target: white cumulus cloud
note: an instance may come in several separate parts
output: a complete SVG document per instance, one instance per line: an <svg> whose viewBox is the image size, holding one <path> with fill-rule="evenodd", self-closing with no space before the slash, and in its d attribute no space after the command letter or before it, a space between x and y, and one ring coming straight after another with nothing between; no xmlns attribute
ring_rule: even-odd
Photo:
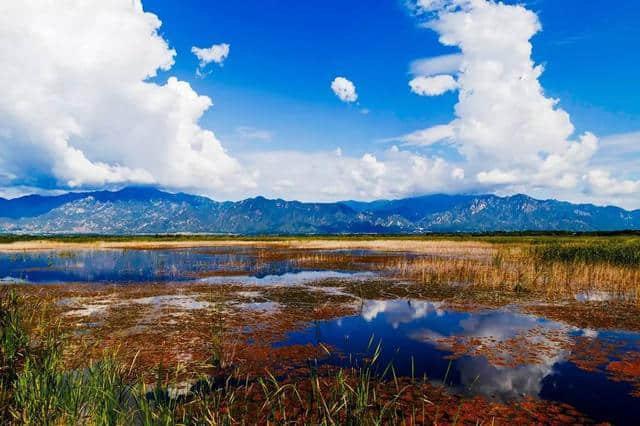
<svg viewBox="0 0 640 426"><path fill-rule="evenodd" d="M498 182L509 183L509 176L515 182L518 176L538 174L549 156L554 159L559 172L569 172L571 159L566 154L577 142L571 139L574 129L568 114L557 106L557 100L546 97L538 79L544 69L532 61L530 38L541 29L537 15L521 6L512 6L485 0L452 0L422 2L426 9L437 12L437 16L427 22L426 26L436 31L442 44L459 48L463 57L461 70L456 77L460 93L458 103L455 108L456 119L451 123L460 152L472 163L479 166L478 176L499 176ZM554 185L558 177L548 170L548 185ZM489 164L493 169L481 170Z"/></svg>
<svg viewBox="0 0 640 426"><path fill-rule="evenodd" d="M255 183L235 159L227 153L212 131L201 128L197 121L212 104L211 98L197 94L189 83L170 77L163 84L149 81L160 70L171 70L176 53L158 33L161 23L157 16L144 11L139 0L84 1L62 0L54 2L27 1L3 2L0 6L0 94L0 186L18 186L76 188L135 183L153 183L169 188L195 189L209 194L248 187Z"/></svg>
<svg viewBox="0 0 640 426"><path fill-rule="evenodd" d="M449 91L455 90L458 86L456 81L451 75L435 75L437 76L430 77L420 76L413 79L408 83L413 93L423 96L437 96Z"/></svg>
<svg viewBox="0 0 640 426"><path fill-rule="evenodd" d="M213 62L219 65L222 65L228 56L230 51L230 44L226 43L222 43L220 44L215 44L208 48L200 48L193 46L191 51L199 60L199 67L203 68L207 65Z"/></svg>
<svg viewBox="0 0 640 426"><path fill-rule="evenodd" d="M310 201L329 201L354 199L398 198L411 195L446 191L457 192L465 189L464 171L441 158L422 155L403 149L392 147L381 152L359 155L347 155L340 150L313 152L285 151L269 151L243 154L242 159L247 165L258 170L256 193L271 197L283 196L280 191L285 190L289 198ZM296 183L283 188L282 182Z"/></svg>
<svg viewBox="0 0 640 426"><path fill-rule="evenodd" d="M589 189L598 194L615 195L625 195L636 194L640 192L640 181L626 180L622 180L611 177L610 173L607 171L596 169L590 171L586 176L586 180L589 186Z"/></svg>
<svg viewBox="0 0 640 426"><path fill-rule="evenodd" d="M608 171L592 167L598 161L599 139L589 131L577 136L568 113L558 106L558 100L546 96L539 79L544 70L542 65L535 64L531 57L532 48L531 39L541 28L538 15L520 5L510 5L490 0L418 0L413 8L423 20L423 26L436 32L442 45L459 49L459 53L414 61L410 66L415 78L410 82L411 90L417 94L433 96L457 89L459 94L454 110L455 118L449 123L414 132L397 139L420 145L429 145L445 137L448 143L455 148L464 160L462 164L470 188L474 183L481 189L506 193L519 191L600 202L606 194L637 194L640 187L634 180L618 178ZM625 144L633 138L631 134L606 141L609 146Z"/></svg>
<svg viewBox="0 0 640 426"><path fill-rule="evenodd" d="M342 101L348 103L357 101L358 97L355 85L349 80L343 77L336 77L331 84L331 88L336 96Z"/></svg>

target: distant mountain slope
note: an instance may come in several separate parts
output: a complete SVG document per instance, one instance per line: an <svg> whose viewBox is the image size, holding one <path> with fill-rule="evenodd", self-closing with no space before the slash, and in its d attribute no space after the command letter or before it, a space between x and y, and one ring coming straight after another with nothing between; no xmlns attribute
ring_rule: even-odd
<svg viewBox="0 0 640 426"><path fill-rule="evenodd" d="M58 196L28 196L10 200L0 199L0 233L99 233L110 234L165 233L299 234L324 233L400 233L553 230L586 231L640 229L640 211L628 211L615 207L600 207L588 204L579 205L552 200L537 200L525 195L502 197L491 195L432 195L396 200L380 200L372 202L306 203L295 201L274 200L258 197L236 202L217 202L208 198L181 193L173 194L150 188L126 188L119 191L102 191L83 193L71 193Z"/></svg>
<svg viewBox="0 0 640 426"><path fill-rule="evenodd" d="M430 214L439 213L444 212L453 208L469 203L475 197L470 195L452 195L437 194L396 200L379 200L367 203L368 202L347 201L346 204L358 211L363 212L367 211L382 215L398 215L410 221L420 220Z"/></svg>

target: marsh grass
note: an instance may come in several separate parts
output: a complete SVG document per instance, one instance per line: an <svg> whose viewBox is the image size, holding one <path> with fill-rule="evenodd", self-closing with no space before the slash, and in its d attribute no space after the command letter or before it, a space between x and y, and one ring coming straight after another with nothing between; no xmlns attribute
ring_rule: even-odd
<svg viewBox="0 0 640 426"><path fill-rule="evenodd" d="M529 294L533 297L553 300L560 299L573 298L578 292L596 290L603 291L637 301L640 294L640 265L633 261L640 251L636 251L636 245L613 246L600 249L594 244L582 247L578 246L565 247L553 244L541 245L512 245L498 246L491 257L421 257L413 259L399 259L389 265L385 265L383 269L393 271L401 277L410 278L426 285L444 285L472 289L481 289L521 295Z"/></svg>
<svg viewBox="0 0 640 426"><path fill-rule="evenodd" d="M421 240L413 239L403 240L389 239L336 241L329 239L282 243L286 250L261 248L257 255L263 261L286 260L305 268L316 268L346 270L374 270L385 276L396 276L429 286L464 288L470 290L494 291L501 296L529 297L547 300L572 299L580 292L595 290L609 292L612 296L640 302L640 239L632 235L623 234L611 236L552 236L548 235L523 237L505 236L482 237L478 240ZM353 253L348 250L365 250Z"/></svg>
<svg viewBox="0 0 640 426"><path fill-rule="evenodd" d="M551 262L578 263L582 262L590 264L606 264L630 267L640 267L640 240L598 240L596 241L582 241L570 243L556 242L550 242L533 246L532 251L534 256L545 262Z"/></svg>

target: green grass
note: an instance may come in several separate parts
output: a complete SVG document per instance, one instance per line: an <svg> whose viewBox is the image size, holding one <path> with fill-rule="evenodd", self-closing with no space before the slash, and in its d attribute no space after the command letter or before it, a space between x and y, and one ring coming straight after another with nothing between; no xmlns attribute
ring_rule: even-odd
<svg viewBox="0 0 640 426"><path fill-rule="evenodd" d="M64 338L56 325L38 323L37 318L25 316L21 298L14 292L3 287L0 291L0 424L23 424L42 425L77 424L116 425L131 424L133 418L140 424L175 424L174 413L147 397L147 392L138 381L129 379L129 371L112 356L107 356L81 370L65 370L62 359Z"/></svg>
<svg viewBox="0 0 640 426"><path fill-rule="evenodd" d="M636 239L598 239L598 240L570 242L556 241L540 243L532 248L533 253L538 259L548 262L556 261L570 263L604 263L621 266L636 267L640 266L640 240Z"/></svg>

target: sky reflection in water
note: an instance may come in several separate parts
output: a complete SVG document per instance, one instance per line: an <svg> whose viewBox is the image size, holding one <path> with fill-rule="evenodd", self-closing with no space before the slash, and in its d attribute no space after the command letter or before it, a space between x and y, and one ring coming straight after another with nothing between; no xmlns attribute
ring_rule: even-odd
<svg viewBox="0 0 640 426"><path fill-rule="evenodd" d="M360 314L316 323L304 330L290 333L284 341L279 342L276 346L311 343L328 345L345 354L360 355L366 352L368 343L373 334L375 342L382 341L381 370L392 360L398 374L410 376L413 356L415 377L422 378L425 374L429 380L442 382L450 362L446 357L453 353L437 341L454 336L463 336L469 338L495 338L494 351L504 350L499 343L523 334L530 344L541 344L547 349L537 353L539 363L515 366L493 365L485 356L463 356L451 362L447 385L464 394L480 394L503 402L526 396L540 397L569 403L584 412L598 419L616 417L617 423L628 423L630 419L640 418L640 403L630 395L632 388L629 383L608 380L605 374L580 370L569 360L570 350L549 336L563 336L568 340L578 336L626 343L626 349L639 349L640 334L614 332L598 333L588 329L584 330L506 309L475 312L461 312L445 309L441 303L415 300L368 300L362 303ZM327 362L347 366L352 362L333 354Z"/></svg>
<svg viewBox="0 0 640 426"><path fill-rule="evenodd" d="M78 250L66 252L54 251L38 251L15 253L0 253L0 282L58 283L63 282L118 283L179 282L201 279L200 275L213 271L222 271L226 273L246 275L241 277L216 277L204 279L213 282L228 282L267 278L264 282L275 281L277 276L305 271L291 261L276 261L266 262L258 260L252 251L240 248L228 249L209 248L198 248L163 250ZM343 277L337 271L332 276ZM315 279L312 275L304 279ZM315 274L323 274L317 270Z"/></svg>

